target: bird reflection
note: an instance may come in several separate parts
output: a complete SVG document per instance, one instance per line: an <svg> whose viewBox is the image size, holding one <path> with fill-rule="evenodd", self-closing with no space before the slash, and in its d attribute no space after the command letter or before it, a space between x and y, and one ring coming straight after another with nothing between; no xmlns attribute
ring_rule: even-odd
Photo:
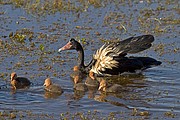
<svg viewBox="0 0 180 120"><path fill-rule="evenodd" d="M47 91L45 91L44 94L44 98L49 99L56 99L63 93L55 93Z"/></svg>
<svg viewBox="0 0 180 120"><path fill-rule="evenodd" d="M101 95L97 95L94 97L94 101L95 100L99 102L107 102L116 106L119 106L124 107L129 109L129 107L122 103L117 101L110 100L106 98L108 96L105 94L99 94Z"/></svg>
<svg viewBox="0 0 180 120"><path fill-rule="evenodd" d="M142 74L138 74L138 75L133 74L131 75L123 75L119 76L99 78L102 79L98 81L100 81L100 85L99 88L101 85L101 81L104 81L114 89L108 90L99 90L99 92L95 95L94 100L100 102L107 102L116 106L121 106L127 108L129 107L125 104L128 100L130 101L132 100L136 100L140 98L140 96L136 93L136 89L140 88L147 87L144 80L145 78ZM116 90L118 91L113 92L115 88L120 88ZM115 86L114 88L112 87ZM126 102L124 102L125 100Z"/></svg>
<svg viewBox="0 0 180 120"><path fill-rule="evenodd" d="M145 83L147 82L143 79L147 78L144 75L140 74L125 74L118 76L104 77L100 77L94 76L94 78L88 75L86 78L79 77L73 76L73 79L71 76L74 86L74 92L73 97L71 97L72 102L74 100L78 101L84 97L85 96L86 96L90 99L94 99L95 101L102 102L106 102L116 106L119 106L124 107L129 109L127 104L131 104L129 103L133 100L141 99L137 92L139 88L143 88L149 86ZM101 81L105 81L108 85L109 87L110 85L113 89L109 91L110 90L105 90L105 91L98 88L101 86ZM116 90L118 91L113 92L113 91L116 88L120 88Z"/></svg>
<svg viewBox="0 0 180 120"><path fill-rule="evenodd" d="M89 99L93 99L94 98L96 93L98 89L98 86L88 86L88 97Z"/></svg>

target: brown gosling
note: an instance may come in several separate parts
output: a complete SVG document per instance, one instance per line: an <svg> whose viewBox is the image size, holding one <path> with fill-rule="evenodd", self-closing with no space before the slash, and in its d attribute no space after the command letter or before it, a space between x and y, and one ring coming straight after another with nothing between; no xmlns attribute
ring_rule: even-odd
<svg viewBox="0 0 180 120"><path fill-rule="evenodd" d="M87 76L85 83L87 86L98 87L99 83L95 77L94 78L94 73L90 71L89 74L89 76Z"/></svg>
<svg viewBox="0 0 180 120"><path fill-rule="evenodd" d="M108 84L106 80L101 80L98 90L105 91L103 92L117 93L125 90L121 85L115 84L111 84L113 85Z"/></svg>
<svg viewBox="0 0 180 120"><path fill-rule="evenodd" d="M46 79L45 80L44 84L45 88L43 88L47 91L54 93L57 93L62 94L63 92L62 88L58 85L57 84L53 84L50 78L48 78Z"/></svg>
<svg viewBox="0 0 180 120"><path fill-rule="evenodd" d="M17 74L14 72L12 72L11 75L11 80L10 84L12 85L13 89L19 89L29 87L31 83L27 78L23 77L17 77Z"/></svg>
<svg viewBox="0 0 180 120"><path fill-rule="evenodd" d="M82 81L85 76L81 71L80 71L78 66L74 66L73 68L73 72L74 73L70 74L71 78L73 78L74 83L76 84Z"/></svg>

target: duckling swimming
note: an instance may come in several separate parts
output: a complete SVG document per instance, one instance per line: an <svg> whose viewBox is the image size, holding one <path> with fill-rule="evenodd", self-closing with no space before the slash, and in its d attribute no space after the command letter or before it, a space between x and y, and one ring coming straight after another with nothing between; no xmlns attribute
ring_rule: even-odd
<svg viewBox="0 0 180 120"><path fill-rule="evenodd" d="M43 88L47 91L54 93L57 93L62 94L63 92L62 88L58 85L57 84L53 84L50 78L48 78L46 79L45 80L44 84L45 88Z"/></svg>
<svg viewBox="0 0 180 120"><path fill-rule="evenodd" d="M125 91L125 87L124 89L121 85L117 84L108 84L106 80L101 80L98 90L101 90L105 92L113 93L117 93L123 91Z"/></svg>
<svg viewBox="0 0 180 120"><path fill-rule="evenodd" d="M17 77L17 74L14 72L12 72L11 75L11 80L10 84L12 85L13 89L19 89L29 87L31 83L27 78L23 77Z"/></svg>

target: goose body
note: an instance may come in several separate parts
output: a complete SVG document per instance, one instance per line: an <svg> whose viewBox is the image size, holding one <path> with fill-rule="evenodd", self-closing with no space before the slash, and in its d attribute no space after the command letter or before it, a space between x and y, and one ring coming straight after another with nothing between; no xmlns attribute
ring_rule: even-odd
<svg viewBox="0 0 180 120"><path fill-rule="evenodd" d="M18 77L16 73L14 72L12 73L11 74L11 82L10 83L14 89L19 89L29 87L31 83L27 78L23 77Z"/></svg>
<svg viewBox="0 0 180 120"><path fill-rule="evenodd" d="M127 57L126 55L129 53L133 54L147 49L151 47L153 40L154 42L154 37L151 35L141 35L143 36L131 37L122 41L114 42L105 44L99 49L96 52L93 56L93 58L90 63L86 66L85 67L84 60L84 51L80 43L74 39L72 38L66 45L59 49L59 52L65 50L73 50L73 49L77 50L79 55L78 64L79 68L84 72L87 73L90 71L94 72L97 76L107 76L118 75L125 72L135 72L138 70L143 70L148 68L152 66L156 66L161 64L161 62L149 57Z"/></svg>

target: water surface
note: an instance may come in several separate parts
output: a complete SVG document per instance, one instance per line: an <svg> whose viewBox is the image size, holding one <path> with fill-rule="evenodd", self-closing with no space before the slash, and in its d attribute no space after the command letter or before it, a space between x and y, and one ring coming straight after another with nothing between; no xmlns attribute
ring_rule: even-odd
<svg viewBox="0 0 180 120"><path fill-rule="evenodd" d="M1 4L0 8L1 12L0 17L0 23L1 27L0 32L0 66L1 70L0 77L0 111L25 111L24 116L31 118L41 118L45 119L52 118L57 119L62 117L61 114L67 112L71 114L78 112L82 112L88 115L88 111L96 111L100 117L107 117L110 113L114 112L116 119L125 118L148 118L153 119L157 118L164 119L178 119L180 114L180 97L179 90L180 72L179 65L180 61L179 54L180 43L179 38L180 25L173 20L179 20L179 10L177 6L178 0L171 3L159 2L153 2L147 3L146 1L130 2L113 2L105 1L98 6L88 2L86 7L82 6L82 11L66 10L52 14L47 14L40 16L23 6L16 8L14 4ZM145 71L140 75L125 76L106 78L113 83L121 84L129 90L116 94L106 94L96 90L90 90L84 93L80 93L73 90L73 83L69 75L72 71L73 66L77 64L77 55L76 51L65 51L59 54L58 49L67 43L70 38L73 37L81 41L85 50L85 62L88 63L96 49L97 49L107 40L121 40L131 36L144 34L152 34L156 37L153 45L149 50L133 55L136 56L149 56L161 61L163 65L152 68ZM25 76L29 78L33 84L29 89L13 91L9 84L11 71L15 71L20 76ZM47 76L51 77L54 83L60 84L64 91L61 96L53 95L45 92L42 85ZM14 39L8 36L12 33L26 38L21 41L18 38ZM139 112L148 111L149 115L138 115ZM29 115L27 110L38 116ZM83 4L76 1L77 6ZM48 113L48 117L40 116ZM132 112L137 109L137 114Z"/></svg>

